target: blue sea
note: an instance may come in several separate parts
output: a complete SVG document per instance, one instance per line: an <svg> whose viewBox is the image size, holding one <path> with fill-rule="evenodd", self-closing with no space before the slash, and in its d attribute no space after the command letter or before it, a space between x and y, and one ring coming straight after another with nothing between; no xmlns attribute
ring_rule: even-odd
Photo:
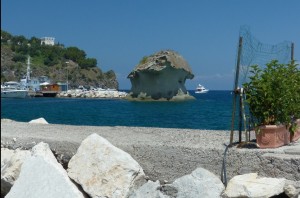
<svg viewBox="0 0 300 198"><path fill-rule="evenodd" d="M128 126L151 127L174 128L200 129L223 130L230 130L231 125L232 103L232 95L230 91L210 91L204 94L194 94L194 91L188 91L191 95L195 96L196 100L176 102L143 102L129 101L122 99L97 99L75 98L50 98L42 97L38 98L14 99L1 98L1 118L5 118L25 122L42 117L49 123L54 124L82 125L99 126Z"/></svg>

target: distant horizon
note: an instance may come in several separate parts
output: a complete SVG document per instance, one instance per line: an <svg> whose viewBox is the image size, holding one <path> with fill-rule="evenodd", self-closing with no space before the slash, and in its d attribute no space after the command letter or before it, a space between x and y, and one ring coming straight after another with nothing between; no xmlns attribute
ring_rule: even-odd
<svg viewBox="0 0 300 198"><path fill-rule="evenodd" d="M228 92L226 91L231 92L234 90L210 90L206 93L199 93L199 95L204 94L206 94L210 92L211 91L224 91ZM117 89L120 91L129 91L132 89L130 88L128 89ZM187 91L192 92L193 92L197 89L196 88L194 89L187 89Z"/></svg>
<svg viewBox="0 0 300 198"><path fill-rule="evenodd" d="M120 89L131 89L131 82L127 77L143 56L147 56L165 49L171 49L179 53L189 64L195 77L191 80L187 80L185 84L187 89L194 90L199 83L211 90L232 90L234 82L238 41L240 26L245 25L250 27L252 33L260 42L273 45L287 40L293 42L295 46L294 56L298 63L300 58L300 26L294 25L299 23L300 14L299 10L300 0L290 0L286 2L281 0L265 1L202 1L192 0L187 2L166 0L140 1L135 0L131 1L121 0L84 2L80 1L71 2L54 0L48 1L37 1L31 2L19 0L12 1L5 0L1 2L1 29L15 35L23 35L27 38L35 37L39 38L46 37L55 37L55 43L63 43L65 47L76 46L86 52L87 57L96 58L98 62L98 66L104 73L112 69L116 74Z"/></svg>

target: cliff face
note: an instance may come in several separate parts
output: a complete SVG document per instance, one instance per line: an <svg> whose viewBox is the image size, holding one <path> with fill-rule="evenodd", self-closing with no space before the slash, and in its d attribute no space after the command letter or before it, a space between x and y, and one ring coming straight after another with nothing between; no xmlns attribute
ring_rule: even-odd
<svg viewBox="0 0 300 198"><path fill-rule="evenodd" d="M133 98L147 98L156 100L160 99L164 99L169 100L178 94L189 95L185 87L185 83L186 79L192 79L194 76L188 64L181 55L173 51L161 51L148 57L144 57L142 60L128 76L131 82L132 86L130 96Z"/></svg>

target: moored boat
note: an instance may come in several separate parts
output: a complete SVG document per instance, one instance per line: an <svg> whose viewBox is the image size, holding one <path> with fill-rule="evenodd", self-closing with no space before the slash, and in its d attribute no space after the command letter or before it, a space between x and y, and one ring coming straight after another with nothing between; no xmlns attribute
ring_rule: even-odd
<svg viewBox="0 0 300 198"><path fill-rule="evenodd" d="M9 81L9 82L4 83L3 87L1 84L1 98L26 98L28 95L28 90L20 88L20 84L17 82L13 81Z"/></svg>

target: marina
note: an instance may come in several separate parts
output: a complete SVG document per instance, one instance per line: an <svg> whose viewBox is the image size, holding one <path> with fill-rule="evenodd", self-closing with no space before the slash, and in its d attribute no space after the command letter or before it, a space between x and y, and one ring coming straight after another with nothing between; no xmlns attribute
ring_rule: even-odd
<svg viewBox="0 0 300 198"><path fill-rule="evenodd" d="M1 98L15 98L38 97L74 97L79 98L77 97L90 98L123 98L128 94L125 92L120 92L115 89L110 89L96 88L92 87L88 89L83 86L84 85L79 85L77 89L69 89L68 81L66 82L62 82L52 83L50 78L46 77L48 76L31 77L31 67L30 56L28 56L27 60L27 64L26 75L19 81L21 82L13 81L5 82L1 87Z"/></svg>

